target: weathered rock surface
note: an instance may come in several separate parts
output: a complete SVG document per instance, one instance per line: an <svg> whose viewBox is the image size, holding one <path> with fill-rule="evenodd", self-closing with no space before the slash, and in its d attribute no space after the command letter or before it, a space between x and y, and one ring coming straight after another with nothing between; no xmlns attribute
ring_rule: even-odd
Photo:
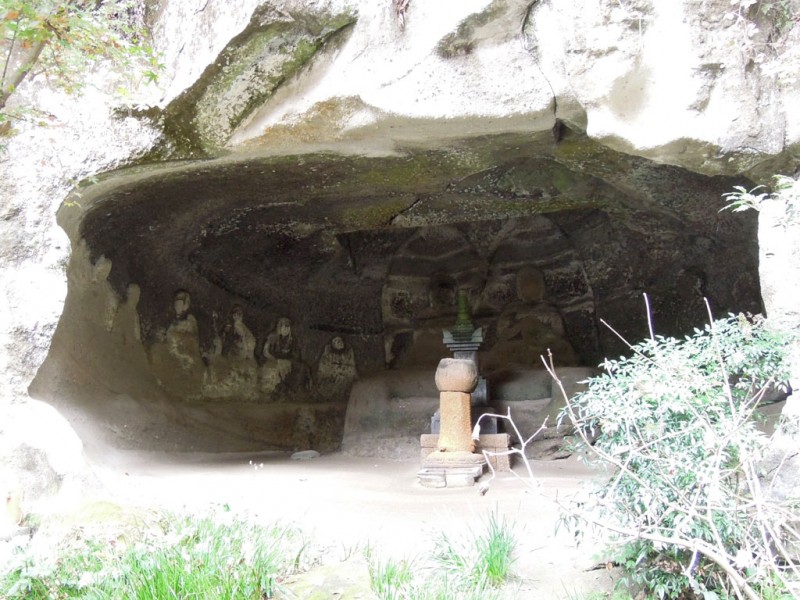
<svg viewBox="0 0 800 600"><path fill-rule="evenodd" d="M371 588L368 564L362 559L351 558L345 561L316 567L305 573L293 576L283 583L280 590L277 594L276 598L287 600L294 598L307 598L311 600L368 600L374 597L374 593Z"/></svg>
<svg viewBox="0 0 800 600"><path fill-rule="evenodd" d="M563 365L591 365L622 347L601 319L635 340L645 333L641 293L651 296L656 327L662 334L680 334L704 321L703 296L717 312L761 310L755 215L719 213L721 194L794 166L800 130L796 65L798 27L778 15L739 10L727 0L678 3L667 0L552 2L469 0L455 4L410 2L403 29L390 2L332 0L228 3L212 0L195 9L185 2L162 0L153 14L155 40L167 65L161 99L145 98L122 118L114 118L101 95L75 102L30 88L57 120L59 129L22 129L2 160L3 199L0 334L4 406L25 401L27 389L61 409L89 446L231 449L258 447L334 449L341 441L348 389L362 378L388 369L433 368L445 353L440 330L453 324L455 289L469 288L475 322L486 329L485 368L499 381L532 367L549 347ZM58 212L68 243L53 216L71 186L84 178Z"/></svg>

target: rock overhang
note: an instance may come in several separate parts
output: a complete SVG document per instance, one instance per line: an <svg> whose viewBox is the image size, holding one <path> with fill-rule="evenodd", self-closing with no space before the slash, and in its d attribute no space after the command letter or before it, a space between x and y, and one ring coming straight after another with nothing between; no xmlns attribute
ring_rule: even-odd
<svg viewBox="0 0 800 600"><path fill-rule="evenodd" d="M531 219L549 219L573 245L588 221L608 220L645 243L662 238L649 249L661 255L694 252L692 269L705 272L703 253L725 239L724 245L750 242L754 233L752 221L718 213L722 194L741 179L704 176L609 150L570 129L557 141L550 132L485 136L449 141L438 148L407 148L390 156L370 157L329 153L235 157L180 163L152 170L139 166L130 173L117 173L65 203L60 216L74 243L85 239L92 262L102 256L112 263L109 281L120 298L132 282L143 288L139 307L144 341L164 326L175 289L196 289L198 318L209 323L212 315L203 313L204 295L211 305L232 298L268 319L283 311L295 319L314 314L316 303L303 300L303 294L353 292L356 280L373 290L383 285L393 253L419 229ZM350 319L344 330L376 336L383 330L379 318L360 328ZM656 271L632 287L645 292L659 283ZM354 252L373 253L376 237L385 256L357 257ZM725 310L736 308L729 294L717 293ZM753 249L743 252L743 265L753 267ZM596 281L587 287L603 295L606 283ZM754 296L741 308L756 311L758 302ZM336 326L322 324L312 317L318 328L336 330Z"/></svg>
<svg viewBox="0 0 800 600"><path fill-rule="evenodd" d="M73 241L69 297L47 361L31 390L81 418L127 422L112 428L114 444L126 430L134 446L157 432L175 446L202 449L337 447L341 438L349 386L360 378L407 370L433 369L445 352L440 333L455 320L454 290L468 288L475 321L488 332L483 365L498 381L538 365L538 354L550 348L561 364L595 366L604 356L622 351L618 338L599 325L605 319L631 340L646 333L642 292L650 294L656 327L663 334L684 334L705 320L704 296L718 312L760 310L754 218L720 211L722 195L743 179L704 175L611 150L564 124L557 130L495 133L396 146L394 152L368 156L331 150L234 153L215 159L138 166L106 174L78 188L59 210L59 222ZM275 364L269 349L284 319L292 329L292 355ZM176 312L178 299L190 298L191 322ZM183 436L162 427L177 420L191 431ZM89 394L81 377L95 381Z"/></svg>

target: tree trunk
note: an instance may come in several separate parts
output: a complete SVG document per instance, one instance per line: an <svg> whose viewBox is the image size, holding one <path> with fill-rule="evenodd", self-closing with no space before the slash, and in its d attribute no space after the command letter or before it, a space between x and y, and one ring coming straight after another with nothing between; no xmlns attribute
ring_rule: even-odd
<svg viewBox="0 0 800 600"><path fill-rule="evenodd" d="M14 43L12 42L7 55L4 70L4 74L2 84L0 88L0 112L4 109L8 100L27 75L38 61L41 54L49 40L41 40L29 48L17 54L14 50Z"/></svg>

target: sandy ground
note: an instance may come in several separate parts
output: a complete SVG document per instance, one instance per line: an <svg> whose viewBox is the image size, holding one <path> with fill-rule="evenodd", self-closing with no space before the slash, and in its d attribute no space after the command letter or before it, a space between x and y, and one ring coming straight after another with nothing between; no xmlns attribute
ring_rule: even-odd
<svg viewBox="0 0 800 600"><path fill-rule="evenodd" d="M533 491L511 473L499 473L488 493L481 497L476 487L436 489L422 487L417 480L418 462L355 458L334 454L306 461L291 460L285 453L171 455L139 452L114 455L97 472L106 489L123 503L202 511L211 504L224 504L268 522L291 522L310 535L314 544L324 550L331 562L340 561L354 549L369 546L385 557L400 558L423 557L432 550L434 537L443 532L457 539L468 536L470 527L480 526L493 510L513 526L519 538L512 598L575 599L612 586L611 572L593 568L598 562L596 549L587 545L576 546L570 534L563 528L555 532L560 510L554 500L567 501L594 475L575 458L531 463L538 485ZM520 464L514 471L524 476L525 470Z"/></svg>

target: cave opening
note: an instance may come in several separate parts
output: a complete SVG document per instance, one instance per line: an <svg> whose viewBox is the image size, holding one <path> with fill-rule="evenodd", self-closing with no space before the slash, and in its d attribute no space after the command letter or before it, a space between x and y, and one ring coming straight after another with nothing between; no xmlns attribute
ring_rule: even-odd
<svg viewBox="0 0 800 600"><path fill-rule="evenodd" d="M73 242L68 295L49 355L31 387L31 395L49 401L67 415L88 447L116 446L215 451L339 449L349 434L360 440L349 447L386 455L426 431L436 363L448 354L441 331L454 325L458 290L467 292L474 323L483 328L485 341L479 354L482 371L503 401L540 400L546 393L539 356L551 350L557 367L587 369L625 350L618 336L600 323L608 322L625 338L636 342L648 332L643 296L647 292L656 329L661 335L684 335L706 322L706 297L716 314L761 311L755 217L721 212L721 195L742 181L703 175L610 151L577 134L554 140L514 134L469 140L382 157L315 155L233 158L114 173L80 191L80 203L66 201L58 217Z"/></svg>

